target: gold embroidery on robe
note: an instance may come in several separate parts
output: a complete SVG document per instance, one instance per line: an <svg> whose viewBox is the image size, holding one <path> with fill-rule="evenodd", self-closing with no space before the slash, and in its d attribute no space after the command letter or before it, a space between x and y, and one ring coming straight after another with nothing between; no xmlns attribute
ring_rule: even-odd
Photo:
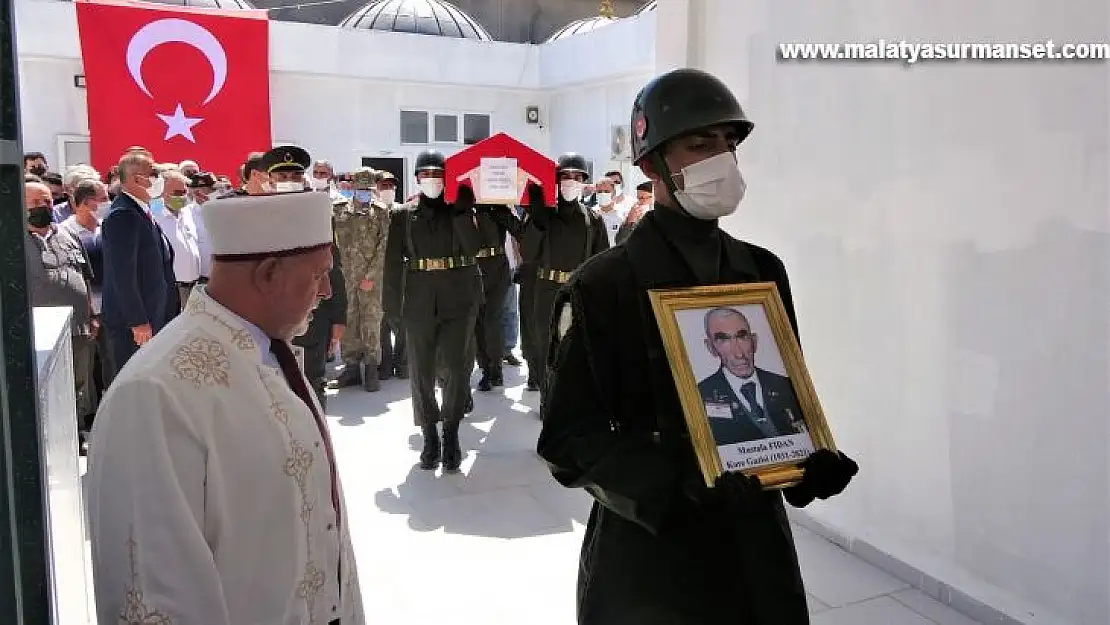
<svg viewBox="0 0 1110 625"><path fill-rule="evenodd" d="M229 373L230 369L230 361L227 353L222 344L214 340L201 337L195 337L179 347L176 353L171 360L171 365L177 378L191 383L198 389L204 386L217 386L230 387Z"/></svg>
<svg viewBox="0 0 1110 625"><path fill-rule="evenodd" d="M140 585L137 569L136 556L137 546L132 528L128 541L129 558L130 562L131 584L126 590L123 606L119 616L121 625L173 625L171 619L161 611L151 610L146 605L143 591Z"/></svg>

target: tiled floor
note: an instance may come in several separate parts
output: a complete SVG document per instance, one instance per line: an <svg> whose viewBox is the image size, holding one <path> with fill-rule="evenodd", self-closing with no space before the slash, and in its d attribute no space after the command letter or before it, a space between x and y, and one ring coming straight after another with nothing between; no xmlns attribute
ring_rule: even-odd
<svg viewBox="0 0 1110 625"><path fill-rule="evenodd" d="M431 625L447 620L458 625L517 625L525 620L533 625L573 625L578 551L590 501L583 492L565 489L555 483L533 450L540 426L534 411L538 394L523 392L523 380L512 367L506 369L508 387L491 393L474 392L477 409L462 427L461 438L467 456L461 476L432 475L415 467L419 438L412 423L407 381L387 381L379 394L347 389L330 400L329 411L348 502L368 615L368 622ZM802 527L794 528L815 625L974 625L974 623Z"/></svg>
<svg viewBox="0 0 1110 625"><path fill-rule="evenodd" d="M555 483L533 450L541 426L535 413L537 394L523 392L524 379L513 368L506 368L507 387L491 393L475 392L476 410L462 427L461 438L466 458L461 475L445 476L422 471L415 467L419 439L412 421L407 381L387 380L378 394L349 389L329 398L329 420L341 470L369 623L404 625L520 625L573 625L578 550L590 502L584 492L566 489ZM977 625L973 622L802 527L793 527L815 625Z"/></svg>

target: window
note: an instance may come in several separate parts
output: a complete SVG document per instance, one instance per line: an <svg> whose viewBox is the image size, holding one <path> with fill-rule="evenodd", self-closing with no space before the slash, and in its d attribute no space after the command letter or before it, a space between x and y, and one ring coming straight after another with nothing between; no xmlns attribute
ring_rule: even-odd
<svg viewBox="0 0 1110 625"><path fill-rule="evenodd" d="M402 144L458 144L471 145L489 137L491 133L491 118L490 114L417 111L413 110L402 110L400 117Z"/></svg>
<svg viewBox="0 0 1110 625"><path fill-rule="evenodd" d="M61 163L52 163L54 171L63 172L66 167L81 164L91 164L89 137L81 135L57 135L58 155Z"/></svg>
<svg viewBox="0 0 1110 625"><path fill-rule="evenodd" d="M401 129L401 144L426 144L429 142L428 113L425 111L406 111L402 110L400 118Z"/></svg>
<svg viewBox="0 0 1110 625"><path fill-rule="evenodd" d="M482 114L465 114L463 126L463 142L467 145L472 145L491 136L490 120L490 116Z"/></svg>
<svg viewBox="0 0 1110 625"><path fill-rule="evenodd" d="M437 143L458 143L458 116L451 114L436 114L434 117L434 141Z"/></svg>

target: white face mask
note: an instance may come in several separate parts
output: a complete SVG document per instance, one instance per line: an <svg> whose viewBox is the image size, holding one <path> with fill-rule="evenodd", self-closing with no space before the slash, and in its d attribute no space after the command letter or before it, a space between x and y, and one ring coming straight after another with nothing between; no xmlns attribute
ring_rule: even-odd
<svg viewBox="0 0 1110 625"><path fill-rule="evenodd" d="M165 180L160 176L150 178L151 184L147 191L151 199L159 197L164 193Z"/></svg>
<svg viewBox="0 0 1110 625"><path fill-rule="evenodd" d="M299 192L304 190L304 186L303 183L294 181L285 181L281 182L274 183L274 192L279 193Z"/></svg>
<svg viewBox="0 0 1110 625"><path fill-rule="evenodd" d="M612 202L613 198L613 194L608 192L597 192L596 196L599 206L609 206Z"/></svg>
<svg viewBox="0 0 1110 625"><path fill-rule="evenodd" d="M326 179L316 178L312 178L311 181L312 188L317 191L322 191L328 189L329 185L329 180L325 178Z"/></svg>
<svg viewBox="0 0 1110 625"><path fill-rule="evenodd" d="M560 193L564 200L568 202L573 202L579 200L582 194L584 184L575 180L564 180L560 182Z"/></svg>
<svg viewBox="0 0 1110 625"><path fill-rule="evenodd" d="M382 204L389 206L393 204L395 200L396 193L396 189L384 189L377 192L377 196Z"/></svg>
<svg viewBox="0 0 1110 625"><path fill-rule="evenodd" d="M675 198L684 210L696 219L712 220L734 213L746 193L746 184L738 167L734 153L726 152L683 168L681 172L685 189L675 191Z"/></svg>
<svg viewBox="0 0 1110 625"><path fill-rule="evenodd" d="M95 215L97 219L102 220L106 218L110 210L112 202L110 201L106 201L104 202L98 203Z"/></svg>
<svg viewBox="0 0 1110 625"><path fill-rule="evenodd" d="M442 179L434 178L425 178L419 182L420 192L427 197L433 199L439 198L444 189L444 182Z"/></svg>

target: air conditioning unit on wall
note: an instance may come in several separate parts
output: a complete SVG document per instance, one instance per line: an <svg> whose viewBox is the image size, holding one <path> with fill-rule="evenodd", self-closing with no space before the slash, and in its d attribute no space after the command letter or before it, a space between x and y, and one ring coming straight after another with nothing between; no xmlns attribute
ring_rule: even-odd
<svg viewBox="0 0 1110 625"><path fill-rule="evenodd" d="M630 126L626 125L615 125L611 127L611 151L610 158L613 160L624 161L631 160L631 137Z"/></svg>

